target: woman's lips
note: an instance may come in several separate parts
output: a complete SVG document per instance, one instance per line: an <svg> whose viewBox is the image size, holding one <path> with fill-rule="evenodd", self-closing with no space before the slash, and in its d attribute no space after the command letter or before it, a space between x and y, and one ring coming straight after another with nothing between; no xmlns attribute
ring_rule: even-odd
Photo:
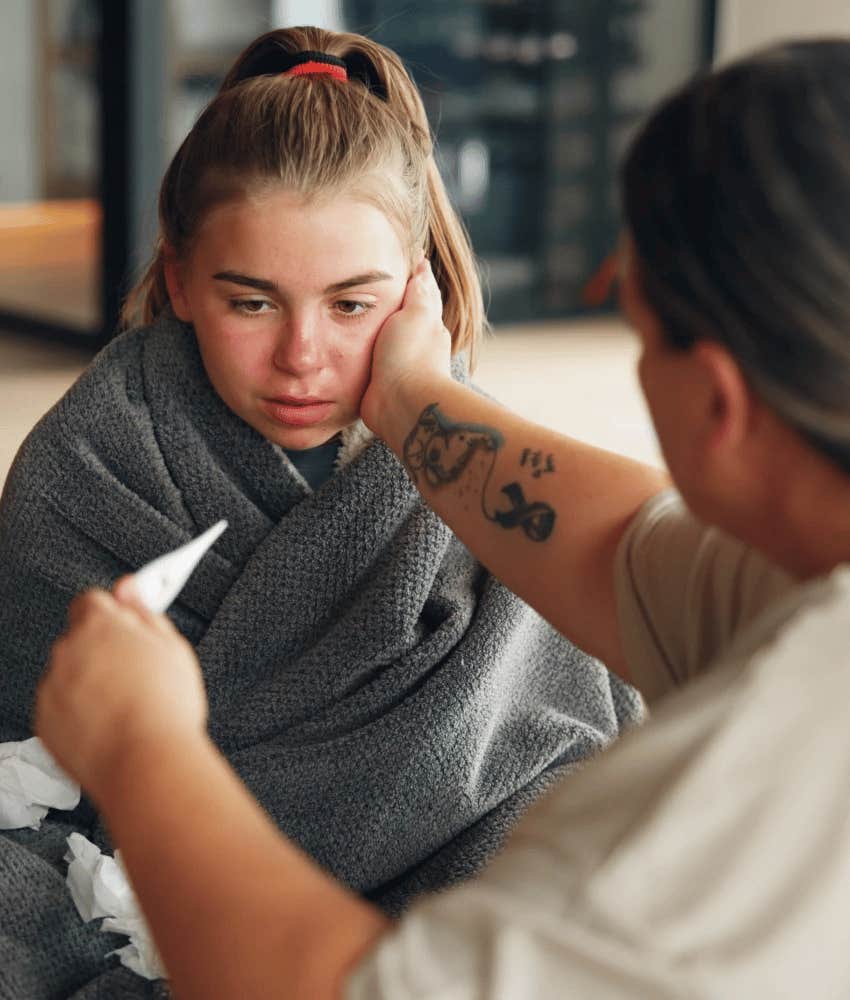
<svg viewBox="0 0 850 1000"><path fill-rule="evenodd" d="M334 404L329 401L307 398L302 400L294 397L284 397L276 399L266 399L262 401L263 407L270 416L279 423L292 427L302 427L309 426L322 422L330 413Z"/></svg>

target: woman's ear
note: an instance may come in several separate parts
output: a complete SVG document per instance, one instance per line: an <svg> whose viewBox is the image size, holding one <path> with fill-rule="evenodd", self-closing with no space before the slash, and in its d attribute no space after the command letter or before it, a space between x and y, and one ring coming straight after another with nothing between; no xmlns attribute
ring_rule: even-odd
<svg viewBox="0 0 850 1000"><path fill-rule="evenodd" d="M182 322L192 322L191 309L185 292L184 273L184 266L178 259L171 245L165 244L162 251L164 276L171 304L175 314Z"/></svg>
<svg viewBox="0 0 850 1000"><path fill-rule="evenodd" d="M708 390L708 421L706 427L705 446L717 457L733 457L746 451L753 434L758 408L758 401L737 361L724 346L712 340L700 340L691 347L692 358L701 371L703 379Z"/></svg>

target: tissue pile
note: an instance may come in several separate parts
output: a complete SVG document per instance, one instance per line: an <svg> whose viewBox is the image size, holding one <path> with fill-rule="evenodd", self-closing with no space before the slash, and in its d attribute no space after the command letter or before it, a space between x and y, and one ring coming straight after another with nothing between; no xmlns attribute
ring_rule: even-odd
<svg viewBox="0 0 850 1000"><path fill-rule="evenodd" d="M166 977L166 972L120 860L120 851L113 858L103 855L98 848L78 832L68 836L68 851L64 859L69 862L67 883L78 912L85 922L104 917L101 927L101 931L125 934L131 939L129 944L111 953L118 956L122 964L144 978L151 980Z"/></svg>
<svg viewBox="0 0 850 1000"><path fill-rule="evenodd" d="M0 829L9 830L28 827L36 831L50 808L65 810L74 809L80 802L80 787L66 775L53 759L38 738L34 737L20 742L0 743Z"/></svg>

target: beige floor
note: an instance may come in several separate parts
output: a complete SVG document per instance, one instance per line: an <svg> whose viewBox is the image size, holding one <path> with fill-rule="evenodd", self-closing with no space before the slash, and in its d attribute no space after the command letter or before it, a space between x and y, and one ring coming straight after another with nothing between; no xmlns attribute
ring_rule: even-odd
<svg viewBox="0 0 850 1000"><path fill-rule="evenodd" d="M615 321L509 327L498 330L486 344L475 380L506 405L528 417L589 441L652 462L659 462L657 446L634 374L636 347L630 335ZM86 358L77 351L0 334L0 485L4 480L13 456L27 432L80 373Z"/></svg>
<svg viewBox="0 0 850 1000"><path fill-rule="evenodd" d="M500 328L487 343L474 380L507 406L527 417L582 440L657 465L663 465L658 445L636 376L637 340L618 320L609 319L567 323L558 323Z"/></svg>

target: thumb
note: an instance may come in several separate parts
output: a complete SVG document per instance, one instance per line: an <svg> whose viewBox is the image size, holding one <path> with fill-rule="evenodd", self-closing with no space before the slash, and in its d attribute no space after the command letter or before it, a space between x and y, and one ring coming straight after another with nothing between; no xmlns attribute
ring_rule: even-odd
<svg viewBox="0 0 850 1000"><path fill-rule="evenodd" d="M112 591L114 597L121 605L132 607L139 611L145 611L147 610L138 591L133 574L128 574L119 578L114 585Z"/></svg>
<svg viewBox="0 0 850 1000"><path fill-rule="evenodd" d="M134 610L142 620L160 632L172 634L177 634L177 631L170 621L165 615L153 612L143 601L138 591L133 574L128 574L119 578L113 586L112 594L118 604L124 607Z"/></svg>
<svg viewBox="0 0 850 1000"><path fill-rule="evenodd" d="M427 258L423 258L414 269L407 283L403 305L408 306L420 301L425 291L425 283L428 275L431 273L430 264Z"/></svg>

